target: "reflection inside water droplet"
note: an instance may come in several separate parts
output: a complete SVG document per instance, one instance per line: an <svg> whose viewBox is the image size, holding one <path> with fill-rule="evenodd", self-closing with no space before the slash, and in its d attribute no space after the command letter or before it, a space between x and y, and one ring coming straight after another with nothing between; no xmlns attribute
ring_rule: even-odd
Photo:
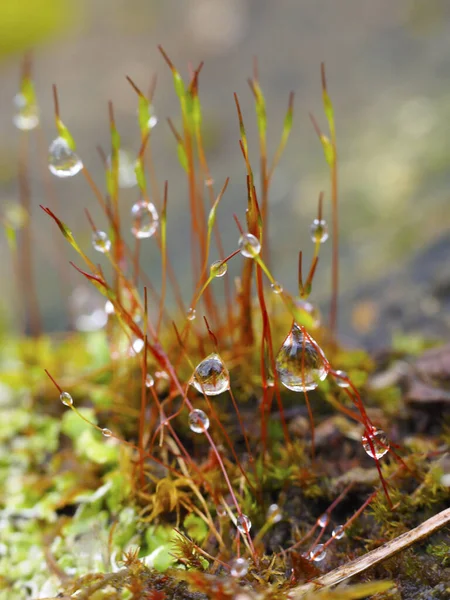
<svg viewBox="0 0 450 600"><path fill-rule="evenodd" d="M210 427L210 422L208 417L205 412L199 409L193 409L189 414L189 426L192 431L196 433L204 433Z"/></svg>
<svg viewBox="0 0 450 600"><path fill-rule="evenodd" d="M229 389L229 374L222 360L218 354L212 353L197 365L192 378L191 383L200 393L203 393L209 396L218 395Z"/></svg>
<svg viewBox="0 0 450 600"><path fill-rule="evenodd" d="M135 237L139 239L144 239L152 237L157 230L159 223L159 217L155 206L150 202L139 201L133 205L131 212L132 220L132 232Z"/></svg>
<svg viewBox="0 0 450 600"><path fill-rule="evenodd" d="M384 431L375 428L368 432L366 431L362 437L362 441L363 447L365 451L371 458L378 459L382 458L389 450L390 446L388 438Z"/></svg>
<svg viewBox="0 0 450 600"><path fill-rule="evenodd" d="M324 380L327 376L330 367L323 352L315 341L295 323L280 349L276 358L276 369L282 384L289 389L296 392L302 392L312 390L317 387L319 382Z"/></svg>
<svg viewBox="0 0 450 600"><path fill-rule="evenodd" d="M71 177L80 172L83 167L83 163L74 151L69 146L65 139L61 137L57 137L50 145L49 150L48 164L50 172L54 175L60 178L64 178Z"/></svg>

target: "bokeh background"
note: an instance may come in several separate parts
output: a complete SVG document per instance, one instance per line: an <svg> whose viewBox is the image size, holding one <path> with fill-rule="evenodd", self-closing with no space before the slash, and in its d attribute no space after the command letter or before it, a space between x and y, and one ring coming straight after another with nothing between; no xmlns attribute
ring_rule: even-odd
<svg viewBox="0 0 450 600"><path fill-rule="evenodd" d="M160 43L185 76L189 65L205 61L200 81L209 163L218 190L227 175L232 179L220 209L219 220L227 251L235 249L238 235L231 214L245 215L245 169L238 146L239 133L232 92L239 94L249 134L254 164L257 171L254 108L246 80L251 74L253 56L258 58L261 83L266 96L269 125L269 154L275 152L290 90L295 90L295 117L291 138L272 187L271 247L273 272L286 288L295 290L298 249L310 256L309 225L315 215L319 190L326 192L325 216L329 215L329 183L327 167L308 116L311 110L323 125L320 83L320 63L325 60L330 93L335 107L340 168L342 332L347 337L357 321L351 316L353 299L366 290L363 303L383 295L400 278L395 275L386 286L386 275L407 273L413 256L445 236L450 224L450 3L446 0L170 0L89 0L72 3L50 0L3 0L0 9L0 131L0 204L3 215L18 199L18 157L22 134L12 125L13 99L18 90L22 55L26 46L34 45L34 76L40 105L43 136L31 136L32 221L39 295L46 326L50 331L66 327L65 301L81 281L68 267L60 279L61 251L56 228L37 206L59 201L61 214L83 246L90 250L90 231L83 213L88 206L101 227L106 224L82 175L66 180L52 179L52 199L47 188L46 147L54 135L51 83L58 84L62 116L77 141L79 154L100 185L105 181L96 145L108 149L107 101L113 100L123 146L135 152L139 146L135 95L124 78L128 74L145 90L155 72L158 78L154 107L159 120L153 135L154 158L159 181L169 180L169 252L182 287L190 294L189 221L187 189L166 118L171 116L177 124L179 112L169 72L156 47ZM20 325L14 316L18 301L7 243L0 233L0 305L9 322ZM331 244L323 248L313 299L324 303L329 293ZM160 278L158 253L152 239L143 245L143 262L155 281ZM424 274L444 268L450 245L440 242L438 256L421 266ZM123 191L121 202L126 216L138 193L136 188ZM399 304L413 298L407 282L397 294ZM439 305L426 304L425 313L439 312Z"/></svg>

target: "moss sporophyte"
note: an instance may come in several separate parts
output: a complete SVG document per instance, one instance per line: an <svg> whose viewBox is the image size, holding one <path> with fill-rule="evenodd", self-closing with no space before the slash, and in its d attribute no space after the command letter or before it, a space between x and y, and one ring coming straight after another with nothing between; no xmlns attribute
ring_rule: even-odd
<svg viewBox="0 0 450 600"><path fill-rule="evenodd" d="M163 49L159 49L172 74L180 107L179 126L168 120L187 187L186 221L190 220L193 292L188 302L171 265L167 220L170 183L158 181L151 158L152 131L156 124L153 81L148 96L127 76L137 100L140 149L135 157L122 147L113 104L109 103L110 153L100 151L105 171L105 185L97 184L76 147L77 134L64 125L56 85L54 90L56 136L48 150L48 169L55 178L84 177L103 214L101 228L86 206L87 224L96 258L74 237L56 202L41 206L78 255L74 275L90 286L74 320L78 332L52 338L43 334L32 269L30 188L27 155L30 136L42 136L30 60L26 58L13 121L22 133L25 150L21 158L20 208L27 218L15 225L4 219L12 259L25 294L21 295L28 336L12 344L19 375L4 373L9 427L0 429L0 436L12 457L2 455L0 598L49 597L108 599L181 598L254 599L301 598L360 598L383 593L394 584L379 580L392 571L375 573L359 567L367 552L393 540L445 507L446 490L438 472L443 450L438 439L419 452L404 445L397 428L389 440L390 423L365 383L374 363L367 354L343 349L337 341L339 248L338 229L337 145L334 114L322 65L322 94L328 134L312 119L330 171L330 228L324 216L326 195L321 191L313 224L303 224L305 249L312 247L310 268L306 270L299 252L298 294L288 293L289 283L276 280L268 245L271 184L292 130L294 95L290 95L280 138L272 159L268 158L267 115L256 66L249 83L256 110L260 175L257 183L240 102L235 94L237 146L246 169L246 194L240 215L228 215L237 224L235 245L227 249L215 219L227 192L228 178L217 188L205 154L199 84L202 63L185 81ZM332 243L331 304L327 327L310 298L322 246ZM158 257L161 276L146 272L140 262L142 253ZM127 210L119 200L122 188L136 188L136 202ZM363 579L332 591L328 587L363 572ZM232 281L228 267L239 262L240 276Z"/></svg>

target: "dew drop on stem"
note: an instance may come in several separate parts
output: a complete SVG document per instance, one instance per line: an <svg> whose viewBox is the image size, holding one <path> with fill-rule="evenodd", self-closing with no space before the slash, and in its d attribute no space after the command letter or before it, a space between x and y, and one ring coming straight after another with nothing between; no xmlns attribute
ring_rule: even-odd
<svg viewBox="0 0 450 600"><path fill-rule="evenodd" d="M380 429L374 428L369 431L366 431L362 437L362 444L365 451L371 458L378 459L382 458L389 450L390 446L388 438L384 431Z"/></svg>
<svg viewBox="0 0 450 600"><path fill-rule="evenodd" d="M327 241L329 236L328 231L328 226L325 220L314 219L314 220L310 227L311 238L314 243L323 243Z"/></svg>
<svg viewBox="0 0 450 600"><path fill-rule="evenodd" d="M247 559L241 557L233 559L230 563L230 573L232 577L240 578L245 576L248 572L249 564Z"/></svg>
<svg viewBox="0 0 450 600"><path fill-rule="evenodd" d="M332 532L332 538L338 540L342 539L345 535L345 531L343 526L341 525L339 525L335 527Z"/></svg>
<svg viewBox="0 0 450 600"><path fill-rule="evenodd" d="M328 525L329 521L329 515L326 513L324 513L318 518L317 523L318 526L323 529L324 528Z"/></svg>
<svg viewBox="0 0 450 600"><path fill-rule="evenodd" d="M348 380L348 375L345 371L341 370L336 370L335 375L335 380L337 385L341 388L346 388L350 387L350 384Z"/></svg>
<svg viewBox="0 0 450 600"><path fill-rule="evenodd" d="M248 534L251 528L252 524L248 516L242 514L237 517L236 524L237 524L237 528L241 533L245 535Z"/></svg>
<svg viewBox="0 0 450 600"><path fill-rule="evenodd" d="M317 562L321 562L326 556L327 552L325 547L324 544L318 544L314 548L313 547L309 553L309 557L311 561Z"/></svg>
<svg viewBox="0 0 450 600"><path fill-rule="evenodd" d="M139 201L133 205L131 210L132 224L132 234L138 239L144 239L152 237L158 228L159 222L159 217L156 209L152 202Z"/></svg>
<svg viewBox="0 0 450 600"><path fill-rule="evenodd" d="M301 392L313 390L317 387L319 382L324 380L327 376L329 369L329 365L322 350L314 340L301 329L295 322L293 326L276 356L276 369L281 383L287 388L296 392Z"/></svg>
<svg viewBox="0 0 450 600"><path fill-rule="evenodd" d="M226 262L225 263L220 260L213 262L210 266L210 275L213 277L218 278L223 277L226 273L228 269L228 266Z"/></svg>
<svg viewBox="0 0 450 600"><path fill-rule="evenodd" d="M190 383L201 393L211 396L218 395L226 391L230 387L229 374L227 369L220 356L216 353L212 353L197 365Z"/></svg>
<svg viewBox="0 0 450 600"><path fill-rule="evenodd" d="M252 234L248 233L243 233L239 239L238 245L240 252L244 257L249 258L255 258L260 253L261 249L261 244L259 240Z"/></svg>
<svg viewBox="0 0 450 600"><path fill-rule="evenodd" d="M111 430L107 428L103 428L101 431L103 436L107 437L111 437L112 435L112 434Z"/></svg>
<svg viewBox="0 0 450 600"><path fill-rule="evenodd" d="M83 167L83 163L76 153L70 148L66 140L62 137L58 137L53 140L49 147L49 151L48 164L50 172L54 175L60 178L64 178L71 177L80 172Z"/></svg>
<svg viewBox="0 0 450 600"><path fill-rule="evenodd" d="M99 252L105 254L109 252L111 248L111 242L107 234L103 231L98 230L92 233L92 244L94 249Z"/></svg>
<svg viewBox="0 0 450 600"><path fill-rule="evenodd" d="M278 295L282 293L283 292L283 288L281 284L277 282L273 282L271 285L271 288L274 294Z"/></svg>
<svg viewBox="0 0 450 600"><path fill-rule="evenodd" d="M19 130L28 131L35 129L39 124L39 113L37 105L33 101L29 101L24 94L18 93L14 98L14 103L16 111L13 117L13 123Z"/></svg>
<svg viewBox="0 0 450 600"><path fill-rule="evenodd" d="M191 307L188 311L187 314L187 318L190 322L191 321L195 320L196 316L196 311L195 309Z"/></svg>
<svg viewBox="0 0 450 600"><path fill-rule="evenodd" d="M73 404L73 399L71 395L68 392L64 391L60 393L60 401L66 406L72 406Z"/></svg>
<svg viewBox="0 0 450 600"><path fill-rule="evenodd" d="M282 515L280 507L276 504L271 504L268 509L267 512L267 520L271 521L273 523L277 523L281 521L282 519Z"/></svg>
<svg viewBox="0 0 450 600"><path fill-rule="evenodd" d="M210 425L210 421L208 417L205 412L200 409L193 409L189 414L189 426L192 431L199 434L203 433L208 430Z"/></svg>

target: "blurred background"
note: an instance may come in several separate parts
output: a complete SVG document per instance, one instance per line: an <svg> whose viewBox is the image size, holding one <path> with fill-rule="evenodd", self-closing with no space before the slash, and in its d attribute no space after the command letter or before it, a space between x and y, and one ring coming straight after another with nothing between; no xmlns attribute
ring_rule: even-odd
<svg viewBox="0 0 450 600"><path fill-rule="evenodd" d="M158 181L169 180L168 237L171 257L182 288L191 293L187 186L176 156L176 145L165 119L170 116L179 124L179 112L170 73L156 47L160 43L185 77L189 66L205 61L200 80L207 154L217 193L228 175L232 178L218 215L226 252L235 250L238 236L231 213L244 217L246 202L244 166L238 144L239 132L232 92L238 93L249 134L254 168L258 168L254 106L246 79L252 74L253 56L258 58L261 84L267 101L269 152L272 157L279 139L290 90L295 90L295 116L290 141L273 183L270 239L273 273L286 288L295 291L298 249L309 258L313 249L308 228L316 214L319 191L325 191L325 218L330 217L328 169L307 113L311 110L325 129L321 100L320 63L324 60L337 123L340 183L342 335L349 340L373 336L382 330L386 314L376 308L387 293L395 294L388 315L393 324L386 335L401 322L403 306L412 303L413 321L429 317L440 334L448 329L447 317L442 315L446 298L432 292L437 278L440 291L450 280L449 198L450 164L450 3L446 0L267 0L95 0L67 3L63 0L4 0L0 8L0 205L3 216L18 200L18 160L22 134L13 126L13 96L18 92L23 51L31 45L35 48L33 63L43 136L31 134L31 175L34 257L43 316L48 331L68 327L64 303L82 281L68 266L62 280L58 272L61 256L58 231L37 205L53 206L57 198L61 217L71 227L77 240L95 258L83 209L88 206L100 228L107 225L82 174L67 180L52 178L52 199L49 195L46 147L55 136L51 84L58 84L62 117L77 141L78 152L99 185L104 185L104 174L96 145L109 149L107 102L112 99L123 147L135 152L139 149L136 95L124 78L127 74L145 91L155 73L158 79L153 105L159 122L153 131L152 145ZM16 317L17 295L8 247L2 230L0 234L0 307L8 322L20 326ZM324 245L312 300L325 303L329 293L331 244ZM159 256L153 239L142 243L143 263L155 282L159 281ZM129 188L120 195L125 216L138 197L137 188ZM425 247L428 258L418 265L414 256L424 257ZM66 260L75 258L68 248ZM237 273L240 260L230 270Z"/></svg>

